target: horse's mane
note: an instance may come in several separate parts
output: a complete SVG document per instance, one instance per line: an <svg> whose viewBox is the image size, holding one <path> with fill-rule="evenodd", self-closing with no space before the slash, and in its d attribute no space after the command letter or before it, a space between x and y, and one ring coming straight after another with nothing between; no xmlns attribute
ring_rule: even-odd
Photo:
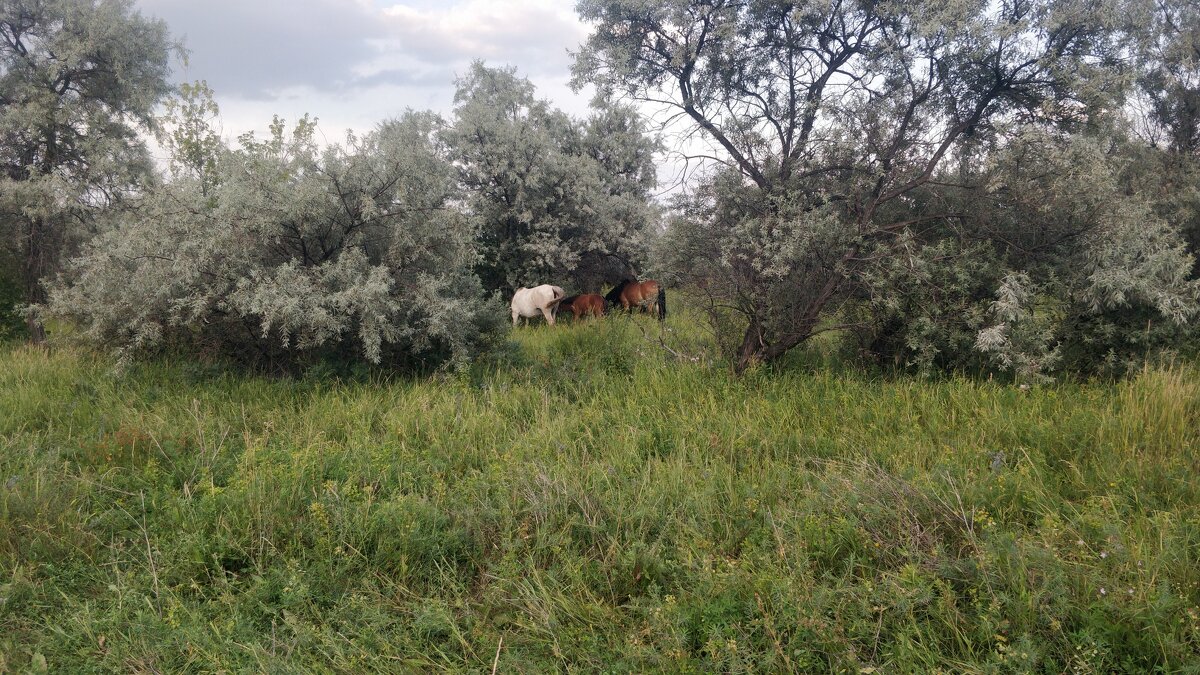
<svg viewBox="0 0 1200 675"><path fill-rule="evenodd" d="M608 304L616 304L620 302L620 295L623 289L628 285L635 282L635 279L629 279L627 278L618 283L609 293L604 296L605 299Z"/></svg>

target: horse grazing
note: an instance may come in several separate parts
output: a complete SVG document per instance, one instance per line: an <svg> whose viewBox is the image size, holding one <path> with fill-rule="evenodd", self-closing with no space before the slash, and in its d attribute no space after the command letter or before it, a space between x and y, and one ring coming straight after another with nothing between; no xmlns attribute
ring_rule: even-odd
<svg viewBox="0 0 1200 675"><path fill-rule="evenodd" d="M533 318L541 312L550 326L555 324L554 316L558 306L566 296L562 288L555 286L544 284L533 288L521 288L516 291L511 302L511 306L513 325L517 326L519 317Z"/></svg>
<svg viewBox="0 0 1200 675"><path fill-rule="evenodd" d="M589 316L598 318L604 316L606 305L604 297L597 294L580 294L564 298L559 305L559 311L566 310L572 312L576 320Z"/></svg>
<svg viewBox="0 0 1200 675"><path fill-rule="evenodd" d="M667 312L665 290L660 283L654 280L638 281L634 279L628 279L621 282L616 286L605 296L605 300L612 305L620 305L624 310L632 312L634 307L640 308L647 312L653 311L660 322L665 319Z"/></svg>

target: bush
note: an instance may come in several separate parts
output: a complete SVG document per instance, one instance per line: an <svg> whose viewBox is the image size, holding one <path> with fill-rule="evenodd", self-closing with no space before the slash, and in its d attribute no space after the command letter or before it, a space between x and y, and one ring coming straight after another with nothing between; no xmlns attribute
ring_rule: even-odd
<svg viewBox="0 0 1200 675"><path fill-rule="evenodd" d="M484 347L499 314L489 309L472 269L476 262L474 235L464 218L449 206L457 190L454 170L435 138L442 122L434 114L409 112L365 137L320 151L313 141L314 123L304 117L288 138L278 118L267 141L244 135L238 150L223 150L205 171L181 177L151 192L112 229L97 237L51 288L49 302L39 310L46 317L66 319L78 327L78 339L112 347L127 356L168 347L261 365L289 367L328 356L411 367L425 367L464 359Z"/></svg>

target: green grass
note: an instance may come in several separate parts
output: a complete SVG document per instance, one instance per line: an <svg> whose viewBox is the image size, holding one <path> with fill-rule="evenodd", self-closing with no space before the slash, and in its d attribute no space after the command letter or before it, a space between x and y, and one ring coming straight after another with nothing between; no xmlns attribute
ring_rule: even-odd
<svg viewBox="0 0 1200 675"><path fill-rule="evenodd" d="M0 347L0 672L491 671L499 647L498 672L1127 672L1200 670L1200 378L1192 365L1152 369L1127 382L1061 385L1025 391L988 380L877 378L803 358L791 369L731 376L685 311L670 320L663 350L653 321L610 320L590 325L522 328L509 349L463 373L413 380L378 377L362 382L251 377L182 362L153 362L114 374L111 362L84 351Z"/></svg>

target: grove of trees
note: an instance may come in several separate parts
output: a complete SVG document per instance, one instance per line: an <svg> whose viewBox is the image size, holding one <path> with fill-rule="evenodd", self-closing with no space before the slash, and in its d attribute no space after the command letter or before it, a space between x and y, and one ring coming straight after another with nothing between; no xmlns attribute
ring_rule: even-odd
<svg viewBox="0 0 1200 675"><path fill-rule="evenodd" d="M1151 0L969 1L581 0L577 11L594 29L575 57L574 84L599 92L586 120L556 110L513 70L476 63L458 82L453 116L409 111L343 143L319 146L307 117L288 130L277 119L267 140L244 135L231 147L212 130L217 111L206 85L183 85L168 99L166 26L141 17L126 0L2 0L0 20L0 162L0 301L28 305L27 333L39 339L42 320L60 321L81 338L133 355L168 346L274 365L335 356L414 366L466 361L493 341L502 311L488 298L549 279L589 291L649 271L704 299L737 371L778 359L818 334L837 330L850 358L922 370L1001 370L1034 382L1058 371L1120 373L1158 352L1194 348L1200 291L1194 256L1200 241L1200 3ZM654 131L697 166L666 206L653 200L660 143ZM172 154L170 167L152 167L138 129L155 129Z"/></svg>
<svg viewBox="0 0 1200 675"><path fill-rule="evenodd" d="M655 184L654 143L629 107L599 101L589 119L576 120L536 98L533 86L510 69L475 64L458 85L456 120L448 122L432 112L406 111L363 136L323 146L314 141L315 121L304 117L291 130L277 117L266 140L245 134L231 147L216 131L220 112L206 83L181 84L170 97L166 79L170 44L163 24L145 20L127 2L14 0L4 5L4 119L6 175L0 188L6 228L0 301L23 308L29 338L42 340L45 323L55 322L76 339L116 349L126 359L165 348L225 358L261 367L286 368L326 358L361 360L409 369L465 361L489 345L503 317L488 298L549 278L590 288L637 271L656 212L648 197ZM139 132L153 132L170 154L167 166L153 167Z"/></svg>
<svg viewBox="0 0 1200 675"><path fill-rule="evenodd" d="M746 329L733 351L737 369L777 358L833 325L848 330L866 354L908 365L962 368L989 354L996 364L1033 378L1078 351L1075 365L1117 364L1130 355L1131 332L1174 331L1196 314L1197 288L1177 222L1148 191L1131 189L1127 101L1132 97L1129 73L1145 45L1153 45L1141 92L1153 103L1150 117L1178 151L1188 123L1188 72L1195 74L1194 38L1165 37L1166 25L1183 25L1177 7L1135 2L879 2L848 0L819 3L723 0L679 0L651 4L632 0L583 0L579 12L597 25L574 66L577 82L673 111L674 123L711 140L718 153L716 167L679 201L681 216L668 234L666 269L708 294L712 308L739 314ZM1178 38L1193 41L1189 55L1167 45ZM1182 89L1151 83L1166 77Z"/></svg>

